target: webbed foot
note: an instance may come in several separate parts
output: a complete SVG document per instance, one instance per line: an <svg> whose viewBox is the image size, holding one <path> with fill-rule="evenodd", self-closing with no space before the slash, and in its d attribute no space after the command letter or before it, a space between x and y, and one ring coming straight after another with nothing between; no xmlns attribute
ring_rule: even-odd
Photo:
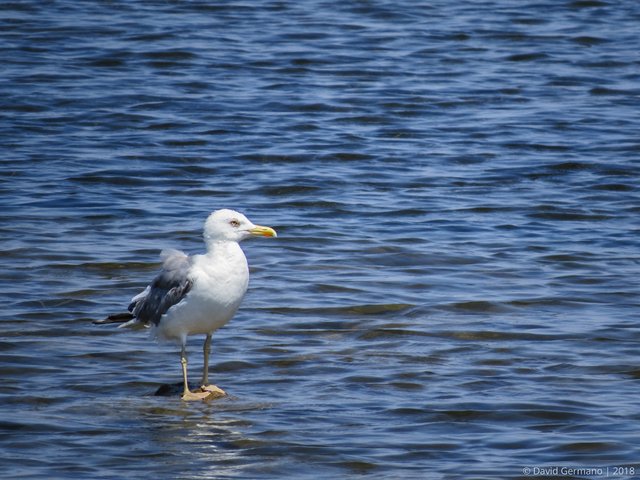
<svg viewBox="0 0 640 480"><path fill-rule="evenodd" d="M211 394L210 392L206 391L185 391L181 397L182 401L189 401L204 400L208 398Z"/></svg>
<svg viewBox="0 0 640 480"><path fill-rule="evenodd" d="M215 385L203 385L200 387L200 391L204 392L208 392L211 396L211 398L219 398L227 395L225 391Z"/></svg>

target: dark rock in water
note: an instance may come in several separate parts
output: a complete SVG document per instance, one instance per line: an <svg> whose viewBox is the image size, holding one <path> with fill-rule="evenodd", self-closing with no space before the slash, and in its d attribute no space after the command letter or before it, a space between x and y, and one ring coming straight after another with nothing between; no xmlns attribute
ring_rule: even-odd
<svg viewBox="0 0 640 480"><path fill-rule="evenodd" d="M182 394L183 384L181 383L177 383L175 384L163 384L158 388L154 394L154 396L178 396Z"/></svg>

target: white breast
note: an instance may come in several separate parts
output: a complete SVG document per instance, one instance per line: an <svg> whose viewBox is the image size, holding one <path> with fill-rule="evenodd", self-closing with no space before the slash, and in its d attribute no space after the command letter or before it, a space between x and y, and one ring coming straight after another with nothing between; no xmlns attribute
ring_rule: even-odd
<svg viewBox="0 0 640 480"><path fill-rule="evenodd" d="M194 255L190 276L194 282L191 290L181 302L171 308L162 317L156 331L159 336L184 342L187 335L211 333L226 324L233 316L239 307L248 287L249 273L246 258L237 242L225 242L218 245L205 255Z"/></svg>

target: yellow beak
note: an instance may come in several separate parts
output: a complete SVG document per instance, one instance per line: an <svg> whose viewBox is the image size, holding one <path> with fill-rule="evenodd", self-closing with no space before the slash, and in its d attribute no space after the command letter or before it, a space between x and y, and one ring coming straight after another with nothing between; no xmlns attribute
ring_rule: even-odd
<svg viewBox="0 0 640 480"><path fill-rule="evenodd" d="M263 226L254 226L253 228L249 230L249 233L254 236L273 237L277 237L277 234L275 230L269 227Z"/></svg>

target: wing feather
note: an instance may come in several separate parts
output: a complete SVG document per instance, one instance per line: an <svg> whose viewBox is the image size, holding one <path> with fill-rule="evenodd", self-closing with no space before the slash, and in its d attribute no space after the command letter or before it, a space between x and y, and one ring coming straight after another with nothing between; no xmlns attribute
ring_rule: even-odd
<svg viewBox="0 0 640 480"><path fill-rule="evenodd" d="M180 302L192 288L193 281L190 277L191 259L184 252L176 250L162 250L161 257L163 263L161 272L155 277L150 285L142 292L133 298L128 309L136 318L137 323L158 325L162 316L174 305Z"/></svg>

